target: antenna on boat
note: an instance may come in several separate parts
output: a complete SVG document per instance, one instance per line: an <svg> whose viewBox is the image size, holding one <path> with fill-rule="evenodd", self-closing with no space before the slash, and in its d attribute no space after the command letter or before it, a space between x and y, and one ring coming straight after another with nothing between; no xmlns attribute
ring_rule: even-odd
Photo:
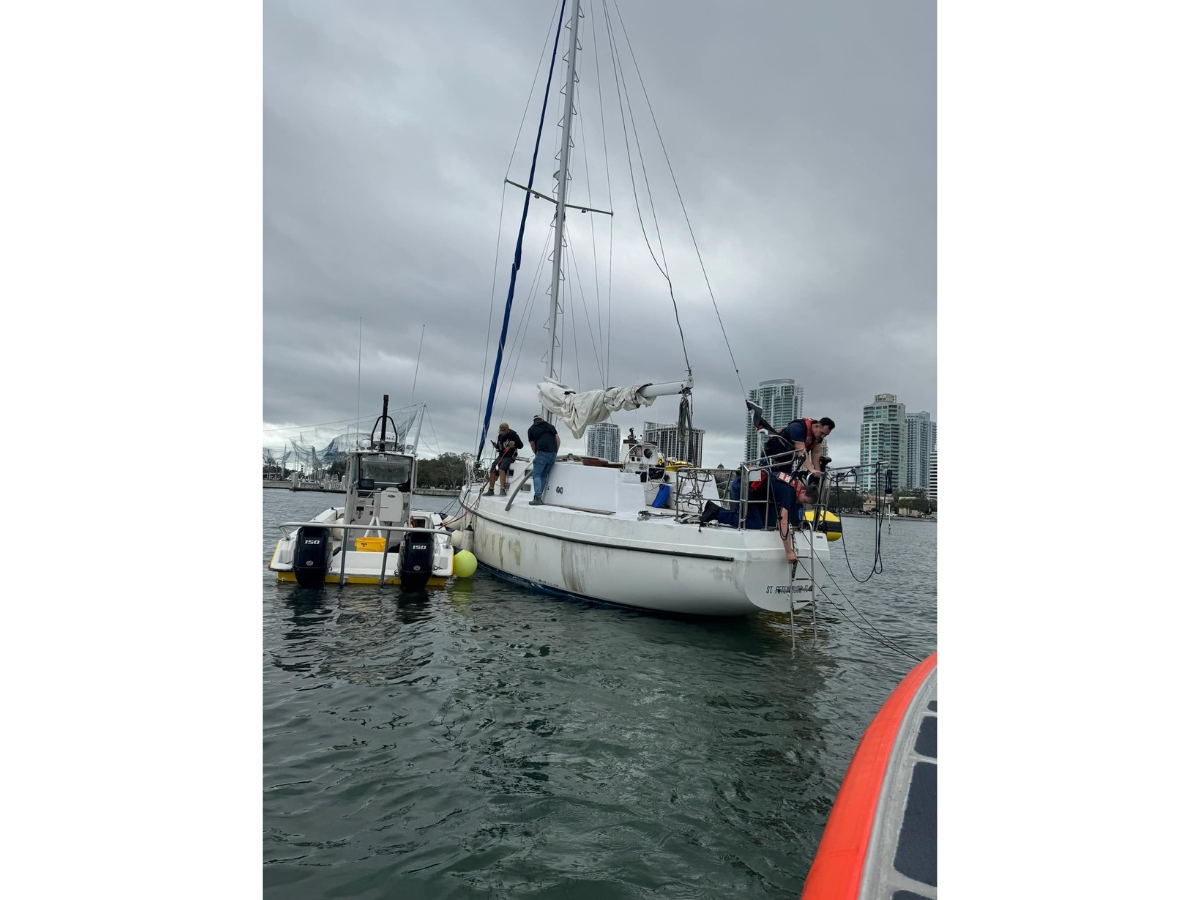
<svg viewBox="0 0 1200 900"><path fill-rule="evenodd" d="M386 431L388 422L391 422L395 440L394 444L399 442L399 431L394 422L388 414L389 395L385 394L383 398L382 414L376 421L370 436L370 448L382 451L387 450ZM377 442L375 438L375 428L380 428L380 436Z"/></svg>
<svg viewBox="0 0 1200 900"><path fill-rule="evenodd" d="M362 317L360 317L360 326L358 356L358 377L356 393L356 444L361 438L361 411L360 407L361 401L361 358L362 336Z"/></svg>
<svg viewBox="0 0 1200 900"><path fill-rule="evenodd" d="M580 0L572 0L571 19L568 25L571 35L567 58L564 111L562 129L562 140L559 157L560 166L555 176L557 183L554 244L552 258L551 304L549 325L550 337L547 370L547 378L555 379L554 363L561 270L561 253L563 245L566 201L571 143L570 139L576 78L576 58L579 45L577 38L580 13ZM551 411L543 406L543 416L550 422Z"/></svg>
<svg viewBox="0 0 1200 900"><path fill-rule="evenodd" d="M421 350L423 347L423 338L426 325L423 324L414 374L412 392L410 396L410 406L413 405L415 397L415 389L417 381L417 375L419 371L419 366L421 355Z"/></svg>

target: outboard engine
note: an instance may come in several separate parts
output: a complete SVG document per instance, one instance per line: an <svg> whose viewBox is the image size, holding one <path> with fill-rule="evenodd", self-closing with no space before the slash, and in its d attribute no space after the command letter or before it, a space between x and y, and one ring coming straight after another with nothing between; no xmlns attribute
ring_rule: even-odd
<svg viewBox="0 0 1200 900"><path fill-rule="evenodd" d="M293 569L297 582L303 587L323 587L328 567L328 557L329 535L328 529L301 527L298 532L296 549L294 555Z"/></svg>
<svg viewBox="0 0 1200 900"><path fill-rule="evenodd" d="M402 589L424 589L432 573L434 535L429 533L406 532L400 566L400 579Z"/></svg>

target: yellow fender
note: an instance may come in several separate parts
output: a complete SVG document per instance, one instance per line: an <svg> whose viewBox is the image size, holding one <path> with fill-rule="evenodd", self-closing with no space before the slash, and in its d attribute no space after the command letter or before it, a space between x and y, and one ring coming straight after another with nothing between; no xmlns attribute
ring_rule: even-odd
<svg viewBox="0 0 1200 900"><path fill-rule="evenodd" d="M840 539L842 535L840 520L837 515L826 510L823 511L816 530L825 534L828 541L832 542ZM804 518L811 528L814 517L814 510L806 510Z"/></svg>

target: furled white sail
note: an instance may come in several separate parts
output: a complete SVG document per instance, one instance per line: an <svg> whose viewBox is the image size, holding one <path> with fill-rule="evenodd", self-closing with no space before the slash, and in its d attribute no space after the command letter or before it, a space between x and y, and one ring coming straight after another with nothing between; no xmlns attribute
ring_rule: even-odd
<svg viewBox="0 0 1200 900"><path fill-rule="evenodd" d="M544 408L560 416L576 439L582 438L588 425L604 421L615 411L628 411L652 405L655 398L639 392L650 383L627 388L612 387L604 389L581 392L574 392L567 386L547 377L538 384L539 401Z"/></svg>

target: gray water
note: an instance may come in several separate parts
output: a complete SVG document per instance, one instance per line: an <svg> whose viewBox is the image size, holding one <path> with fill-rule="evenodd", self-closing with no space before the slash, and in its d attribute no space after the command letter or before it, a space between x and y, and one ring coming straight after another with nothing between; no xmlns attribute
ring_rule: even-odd
<svg viewBox="0 0 1200 900"><path fill-rule="evenodd" d="M848 622L830 603L821 603L815 633L807 614L798 625L795 653L786 614L724 620L675 618L539 595L484 573L415 595L371 586L308 590L276 582L266 567L282 521L305 520L340 497L264 490L264 772L264 894L269 897L540 897L796 897L802 888L830 808L858 740L884 699L915 663ZM871 571L873 521L851 518L831 557L830 575L874 626L920 659L936 648L936 523L896 521L883 535L884 572L859 586L847 571L842 543L859 578ZM832 585L832 600L867 628ZM443 510L451 499L428 497L422 507Z"/></svg>

